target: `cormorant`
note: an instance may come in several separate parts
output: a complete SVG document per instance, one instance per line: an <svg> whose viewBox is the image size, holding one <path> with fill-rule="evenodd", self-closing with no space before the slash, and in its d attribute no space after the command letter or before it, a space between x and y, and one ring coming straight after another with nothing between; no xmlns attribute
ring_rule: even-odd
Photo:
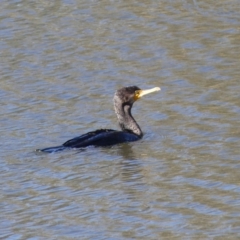
<svg viewBox="0 0 240 240"><path fill-rule="evenodd" d="M101 129L87 133L78 137L69 140L60 146L41 149L36 150L38 151L47 152L54 152L62 150L66 148L83 148L89 146L108 146L120 143L136 141L142 138L143 134L141 129L133 117L131 113L131 109L134 102L143 96L150 93L161 90L157 87L146 90L142 90L136 86L131 86L122 88L116 91L113 100L115 112L117 116L121 131L114 130L110 129Z"/></svg>

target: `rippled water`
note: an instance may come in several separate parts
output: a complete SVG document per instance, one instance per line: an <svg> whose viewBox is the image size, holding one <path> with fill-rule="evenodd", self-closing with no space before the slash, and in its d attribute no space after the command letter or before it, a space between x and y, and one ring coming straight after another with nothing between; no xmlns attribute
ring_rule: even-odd
<svg viewBox="0 0 240 240"><path fill-rule="evenodd" d="M2 0L0 10L1 98L0 203L1 209L0 238L5 239L240 239L240 95L240 5L238 0L222 1L115 1L45 1L22 1ZM54 154L41 154L34 152L36 148L58 145L71 138L98 128L118 128L111 101L116 88L129 85L137 85L142 88L160 86L163 91L144 98L135 104L133 112L145 134L141 141L107 148L89 148L83 151L72 150Z"/></svg>

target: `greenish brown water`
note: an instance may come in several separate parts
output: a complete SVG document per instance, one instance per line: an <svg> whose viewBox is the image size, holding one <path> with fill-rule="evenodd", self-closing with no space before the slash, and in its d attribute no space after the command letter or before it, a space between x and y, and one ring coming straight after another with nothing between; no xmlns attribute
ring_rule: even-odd
<svg viewBox="0 0 240 240"><path fill-rule="evenodd" d="M113 1L13 1L2 0L0 11L0 71L1 75L0 94L1 99L0 202L1 210L0 239L153 239L240 239L240 233L240 79L240 5L238 0L224 1ZM136 84L140 88L161 87L162 91L145 97L134 105L133 113L145 134L141 141L107 148L89 148L83 151L72 150L54 154L37 154L34 149L58 145L73 137L89 131L101 128L118 128L112 104L112 97L117 88Z"/></svg>

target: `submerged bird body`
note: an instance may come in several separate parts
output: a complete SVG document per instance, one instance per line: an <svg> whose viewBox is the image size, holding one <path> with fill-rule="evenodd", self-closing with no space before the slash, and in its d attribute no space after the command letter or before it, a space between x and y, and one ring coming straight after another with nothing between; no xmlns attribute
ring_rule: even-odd
<svg viewBox="0 0 240 240"><path fill-rule="evenodd" d="M117 144L125 142L129 142L136 141L142 138L143 134L140 127L132 116L131 111L132 106L134 102L144 95L152 92L159 91L161 88L155 88L147 90L142 90L135 86L130 86L132 87L127 87L117 90L115 94L113 99L115 112L117 116L120 127L122 131L120 131L109 129L102 129L87 133L80 136L67 141L63 145L55 147L51 147L39 150L45 152L54 152L62 150L66 148L83 148L89 146L108 146Z"/></svg>

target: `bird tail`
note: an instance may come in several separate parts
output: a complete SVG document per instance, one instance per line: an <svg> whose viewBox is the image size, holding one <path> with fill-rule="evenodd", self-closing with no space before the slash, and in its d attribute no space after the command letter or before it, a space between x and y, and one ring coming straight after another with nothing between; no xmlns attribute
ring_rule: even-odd
<svg viewBox="0 0 240 240"><path fill-rule="evenodd" d="M55 147L50 147L42 149L36 149L37 152L41 152L52 153L64 150L65 149L67 148L63 146L57 146Z"/></svg>

